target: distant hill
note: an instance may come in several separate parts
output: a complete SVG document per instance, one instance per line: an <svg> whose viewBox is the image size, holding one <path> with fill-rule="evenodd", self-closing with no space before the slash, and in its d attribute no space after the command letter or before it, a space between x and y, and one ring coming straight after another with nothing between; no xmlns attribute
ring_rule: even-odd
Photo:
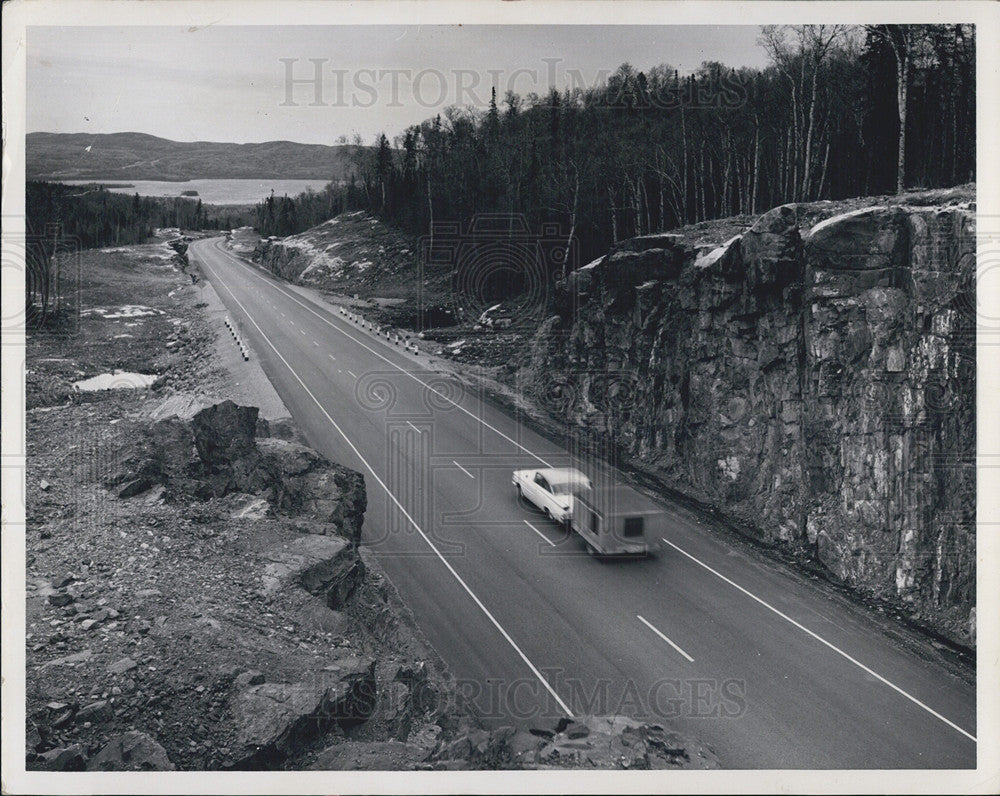
<svg viewBox="0 0 1000 796"><path fill-rule="evenodd" d="M245 144L206 142L177 142L141 133L85 134L65 134L37 132L26 135L26 179L65 180L69 179L144 180L234 179L242 178L343 180L347 178L351 170L351 156L357 148L353 145L329 146L279 141Z"/></svg>

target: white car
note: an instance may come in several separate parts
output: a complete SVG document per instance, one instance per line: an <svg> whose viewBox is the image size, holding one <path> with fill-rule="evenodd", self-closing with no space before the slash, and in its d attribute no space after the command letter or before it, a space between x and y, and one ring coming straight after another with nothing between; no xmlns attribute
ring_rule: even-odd
<svg viewBox="0 0 1000 796"><path fill-rule="evenodd" d="M590 479L582 472L574 468L544 468L546 469L518 470L513 473L512 482L520 495L539 509L549 518L561 523L567 523L571 519L575 495L582 490L590 490L592 486Z"/></svg>

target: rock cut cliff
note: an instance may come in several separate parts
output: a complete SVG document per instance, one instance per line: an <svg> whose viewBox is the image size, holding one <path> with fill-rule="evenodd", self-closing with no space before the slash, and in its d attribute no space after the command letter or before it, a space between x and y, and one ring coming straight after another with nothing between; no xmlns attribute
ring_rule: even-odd
<svg viewBox="0 0 1000 796"><path fill-rule="evenodd" d="M786 205L768 212L748 229L713 249L695 245L686 234L664 234L625 241L606 256L572 273L557 312L538 331L518 381L523 394L655 470L679 489L723 511L746 532L762 540L805 548L839 580L872 595L908 603L912 615L965 642L975 639L975 213L968 193L928 206L924 196L826 217L818 205Z"/></svg>

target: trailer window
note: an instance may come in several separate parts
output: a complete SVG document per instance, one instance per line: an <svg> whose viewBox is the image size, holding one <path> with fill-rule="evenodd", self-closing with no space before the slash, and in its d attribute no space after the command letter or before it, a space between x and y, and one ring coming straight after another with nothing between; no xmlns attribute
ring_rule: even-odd
<svg viewBox="0 0 1000 796"><path fill-rule="evenodd" d="M590 529L592 533L597 534L599 533L599 519L598 514L594 511L590 511Z"/></svg>
<svg viewBox="0 0 1000 796"><path fill-rule="evenodd" d="M643 517L639 516L638 516L624 518L623 533L623 537L639 537L643 535Z"/></svg>

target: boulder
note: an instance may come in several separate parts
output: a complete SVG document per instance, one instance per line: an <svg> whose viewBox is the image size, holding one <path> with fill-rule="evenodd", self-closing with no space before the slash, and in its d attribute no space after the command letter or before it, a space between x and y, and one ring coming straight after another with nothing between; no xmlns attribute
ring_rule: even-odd
<svg viewBox="0 0 1000 796"><path fill-rule="evenodd" d="M242 458L256 457L255 437L258 408L250 406L238 406L234 402L227 400L198 411L191 419L195 447L201 460L206 464L212 466L230 466Z"/></svg>
<svg viewBox="0 0 1000 796"><path fill-rule="evenodd" d="M75 716L75 722L80 723L89 722L93 723L107 720L111 718L114 713L110 704L107 700L98 700L87 705L80 709Z"/></svg>
<svg viewBox="0 0 1000 796"><path fill-rule="evenodd" d="M290 584L302 587L309 593L322 598L329 608L336 610L344 606L364 577L365 569L356 549L349 541L337 536L305 535L263 553L262 558L267 561L264 571L264 592L270 594Z"/></svg>
<svg viewBox="0 0 1000 796"><path fill-rule="evenodd" d="M113 675L121 675L135 668L138 664L133 659L126 657L108 666L107 671Z"/></svg>
<svg viewBox="0 0 1000 796"><path fill-rule="evenodd" d="M57 607L64 607L69 605L74 602L73 596L64 592L59 592L48 595L48 603Z"/></svg>
<svg viewBox="0 0 1000 796"><path fill-rule="evenodd" d="M41 733L37 725L31 718L26 719L26 751L28 755L32 755L42 746L43 740Z"/></svg>
<svg viewBox="0 0 1000 796"><path fill-rule="evenodd" d="M304 515L334 525L341 535L355 541L359 541L367 502L363 477L360 473L330 462L311 448L281 439L268 438L258 441L257 447L274 492L273 502L276 507L291 515Z"/></svg>
<svg viewBox="0 0 1000 796"><path fill-rule="evenodd" d="M78 743L67 747L56 748L40 754L40 769L48 771L84 771L86 764L86 754L83 746Z"/></svg>
<svg viewBox="0 0 1000 796"><path fill-rule="evenodd" d="M349 725L366 719L371 713L375 699L374 660L348 656L335 661L314 675L308 682L288 683L265 683L249 687L237 696L234 709L245 766L262 759L283 759L300 745L318 738L335 724Z"/></svg>
<svg viewBox="0 0 1000 796"><path fill-rule="evenodd" d="M109 741L87 765L87 771L173 771L176 767L170 760L164 748L145 732L130 731Z"/></svg>

